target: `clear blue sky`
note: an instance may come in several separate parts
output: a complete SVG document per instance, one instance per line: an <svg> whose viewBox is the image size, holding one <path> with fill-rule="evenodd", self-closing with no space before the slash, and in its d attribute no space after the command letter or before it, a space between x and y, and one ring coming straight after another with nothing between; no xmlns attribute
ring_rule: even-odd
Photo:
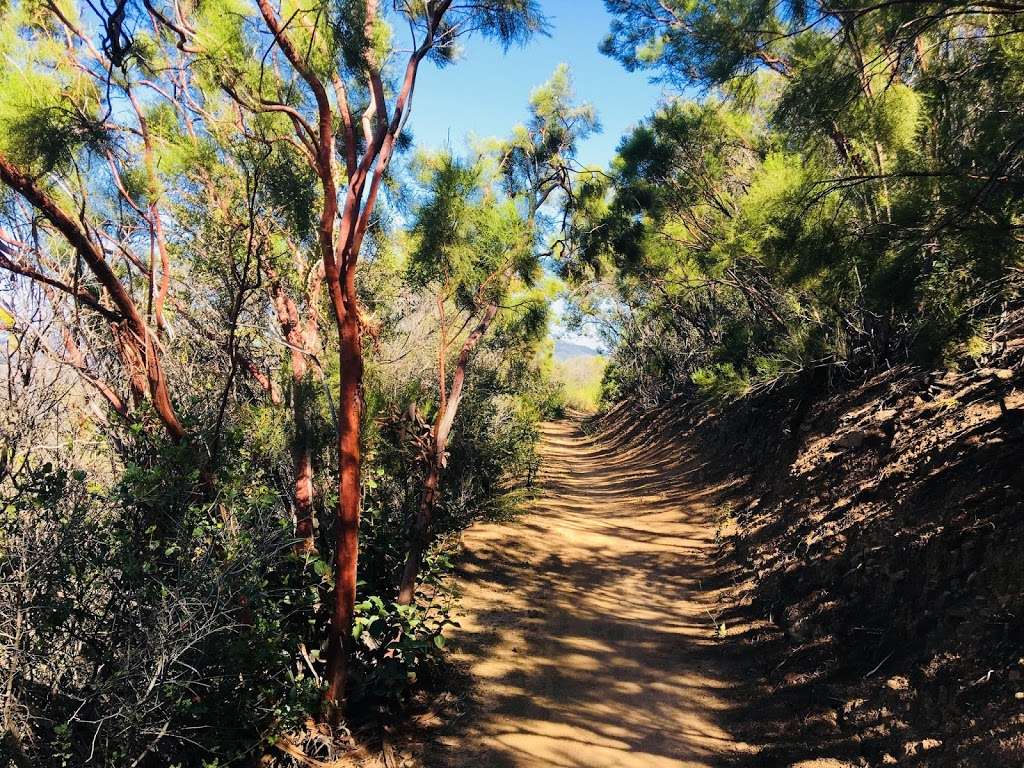
<svg viewBox="0 0 1024 768"><path fill-rule="evenodd" d="M559 63L570 64L578 97L597 107L603 130L581 146L580 159L584 164L605 165L611 158L620 139L630 127L653 110L661 98L661 88L648 83L644 73L627 73L619 63L601 54L597 48L607 32L610 19L601 0L539 0L551 24L550 37L537 37L523 47L514 47L503 53L499 45L476 37L463 41L464 53L459 61L442 70L428 63L418 77L410 127L417 146L435 148L450 143L454 150L462 149L466 136L505 136L514 124L524 121L530 90L547 80Z"/></svg>

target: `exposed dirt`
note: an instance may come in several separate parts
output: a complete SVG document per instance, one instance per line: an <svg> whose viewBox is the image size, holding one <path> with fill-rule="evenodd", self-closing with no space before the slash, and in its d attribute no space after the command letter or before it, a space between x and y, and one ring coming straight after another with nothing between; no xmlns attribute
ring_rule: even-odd
<svg viewBox="0 0 1024 768"><path fill-rule="evenodd" d="M741 628L722 626L717 619L723 594L722 569L714 565L717 512L706 490L689 480L697 468L691 456L649 429L620 430L617 434L584 435L578 422L544 425L542 496L527 513L511 523L477 524L465 534L461 574L464 619L455 640L457 660L465 664L474 681L473 708L437 739L427 765L461 767L672 768L720 765L749 750L730 730L731 716L748 678L727 637Z"/></svg>
<svg viewBox="0 0 1024 768"><path fill-rule="evenodd" d="M787 767L804 757L825 755L849 765L977 768L1024 765L1024 485L1019 417L1024 400L1011 384L982 370L959 374L920 374L899 370L815 405L793 440L780 440L736 499L728 543L747 579L737 595L740 615L770 617L773 630L752 636L752 655L760 661L761 695L752 697L743 733L764 745L755 768ZM1006 416L997 402L1005 397Z"/></svg>
<svg viewBox="0 0 1024 768"><path fill-rule="evenodd" d="M1021 460L1024 414L1020 375L1024 362L1024 322L1016 319L983 362L959 371L890 370L849 388L824 394L797 387L732 404L717 414L675 407L676 429L706 462L703 481L712 486L735 481L724 505L730 511L722 532L726 550L739 572L732 612L769 620L746 638L760 684L739 716L739 734L761 746L755 758L736 761L745 768L788 768L805 760L831 760L833 765L929 768L981 768L1024 765L1024 464Z"/></svg>
<svg viewBox="0 0 1024 768"><path fill-rule="evenodd" d="M469 710L439 719L425 750L426 765L438 768L733 766L737 768L987 768L1024 766L1024 392L1024 318L981 365L961 372L894 369L845 389L807 382L728 405L719 412L690 402L643 415L623 406L594 422L549 424L545 431L543 494L527 514L512 523L479 524L468 531L461 574L465 615L456 656L469 682Z"/></svg>

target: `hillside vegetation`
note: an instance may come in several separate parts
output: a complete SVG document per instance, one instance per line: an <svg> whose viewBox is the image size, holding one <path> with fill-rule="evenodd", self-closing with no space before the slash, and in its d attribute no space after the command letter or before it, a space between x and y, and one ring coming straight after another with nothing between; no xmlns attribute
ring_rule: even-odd
<svg viewBox="0 0 1024 768"><path fill-rule="evenodd" d="M707 395L733 395L801 379L810 396L894 364L969 363L987 352L994 318L1019 291L1021 248L1024 65L1020 11L979 3L897 2L864 7L855 3L656 2L652 0L612 0L606 5L617 16L604 49L627 66L706 97L672 101L626 136L608 173L587 177L575 192L575 239L562 269L585 285L579 305L605 322L614 350L608 392L655 403L698 388Z"/></svg>
<svg viewBox="0 0 1024 768"><path fill-rule="evenodd" d="M553 0L109 0L1 0L0 25L0 762L17 766L336 768L359 758L394 765L393 737L416 744L416 723L444 701L465 714L448 643L458 635L460 591L475 577L473 608L546 633L504 667L543 708L511 707L516 731L549 735L565 712L585 723L628 709L632 732L604 743L607 763L682 765L734 757L755 766L800 764L1017 765L1022 763L1021 395L1024 216L1024 6L1013 0L605 0L610 27L600 50L625 69L666 89L651 113L637 115L604 168L579 160L601 123L595 106L577 97L570 62L557 66L501 134L438 147L417 146L415 127L424 69L445 70L482 46L528 45L551 30ZM484 519L543 555L512 588L466 566L462 532ZM554 329L600 343L602 356L553 356ZM574 664L604 665L603 682L552 683ZM680 697L692 672L708 691L727 678L733 692ZM554 744L564 766L590 768L593 754ZM638 631L650 637L633 673L620 665ZM679 717L721 735L696 745ZM511 764L548 765L518 749ZM546 604L502 614L528 596ZM544 425L594 411L596 421ZM575 573L563 548L584 549ZM490 546L519 551L497 535Z"/></svg>

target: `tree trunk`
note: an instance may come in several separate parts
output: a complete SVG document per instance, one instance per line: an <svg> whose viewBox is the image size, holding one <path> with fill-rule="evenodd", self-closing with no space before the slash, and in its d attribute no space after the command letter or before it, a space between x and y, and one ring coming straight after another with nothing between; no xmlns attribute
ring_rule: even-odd
<svg viewBox="0 0 1024 768"><path fill-rule="evenodd" d="M309 372L304 370L295 374L293 397L294 436L292 450L295 479L295 508L296 522L295 533L297 540L296 551L305 555L317 552L313 519L313 508L314 496L311 440L308 413L312 384Z"/></svg>
<svg viewBox="0 0 1024 768"><path fill-rule="evenodd" d="M347 664L355 606L359 524L361 495L360 483L361 459L360 430L362 403L361 394L363 368L360 324L354 306L340 320L339 352L341 377L338 419L339 493L335 525L335 584L332 615L329 630L327 666L328 687L325 696L329 719L337 722L342 713L347 681Z"/></svg>
<svg viewBox="0 0 1024 768"><path fill-rule="evenodd" d="M290 39L269 0L257 0L257 5L279 48L309 87L316 101L318 118L315 137L296 126L303 143L312 138L312 164L324 191L318 238L324 269L324 276L339 333L340 385L338 416L339 497L335 525L335 584L332 616L328 631L327 686L324 698L324 715L336 724L343 714L347 676L347 655L355 606L360 502L360 449L361 393L363 366L358 299L356 289L356 268L363 238L369 228L378 193L397 137L404 124L420 61L430 52L441 20L453 0L428 4L426 35L410 56L392 114L388 120L380 66L370 48L364 56L372 107L364 116L367 145L359 162L349 106L340 77L334 80L336 101L333 105L324 84ZM345 134L347 191L340 218L335 173L335 110L341 113ZM378 16L378 2L367 0L365 27L370 38ZM365 186L372 174L368 192Z"/></svg>
<svg viewBox="0 0 1024 768"><path fill-rule="evenodd" d="M292 373L292 401L294 436L292 442L296 526L295 534L298 541L295 548L299 554L316 553L313 519L314 491L309 409L315 398L313 391L312 374L307 355L319 350L319 331L315 318L316 292L308 294L307 320L302 324L297 305L284 288L278 272L270 263L264 263L262 268L268 279L270 294L282 333L289 345Z"/></svg>
<svg viewBox="0 0 1024 768"><path fill-rule="evenodd" d="M438 411L432 433L432 455L419 511L414 526L410 549L403 571L398 602L402 605L408 605L412 603L424 551L428 542L433 513L435 505L441 470L449 436L462 398L467 368L472 352L487 331L497 312L498 306L493 303L487 306L478 324L463 343L456 365L449 397ZM442 369L441 376L443 392L445 373Z"/></svg>
<svg viewBox="0 0 1024 768"><path fill-rule="evenodd" d="M419 508L413 527L409 551L402 575L398 600L399 605L410 605L413 601L424 552L428 543L430 526L433 515L439 483L442 448L440 454L435 444L430 458L429 467Z"/></svg>

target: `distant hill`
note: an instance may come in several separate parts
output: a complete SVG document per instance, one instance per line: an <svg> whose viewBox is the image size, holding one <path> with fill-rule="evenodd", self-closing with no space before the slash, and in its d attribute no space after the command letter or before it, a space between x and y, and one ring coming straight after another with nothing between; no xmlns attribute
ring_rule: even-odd
<svg viewBox="0 0 1024 768"><path fill-rule="evenodd" d="M578 357L594 357L601 356L599 351L594 348L562 339L555 339L555 343L554 356L556 360L562 361Z"/></svg>

